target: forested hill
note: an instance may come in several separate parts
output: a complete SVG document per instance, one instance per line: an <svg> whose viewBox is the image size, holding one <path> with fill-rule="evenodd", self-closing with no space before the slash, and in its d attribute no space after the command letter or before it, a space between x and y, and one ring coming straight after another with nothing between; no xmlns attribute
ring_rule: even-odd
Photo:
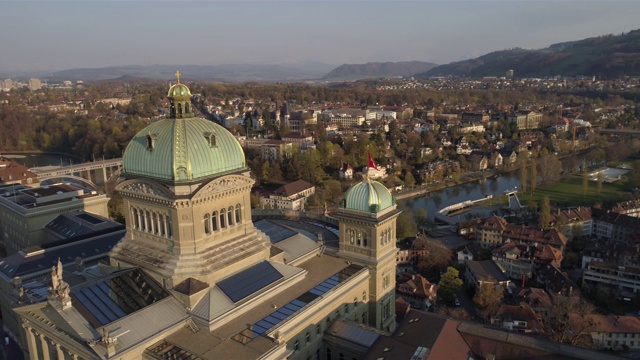
<svg viewBox="0 0 640 360"><path fill-rule="evenodd" d="M635 30L621 35L608 35L555 44L543 49L533 50L527 50L518 48L493 52L474 59L466 60L438 66L425 72L416 74L415 77L442 76L466 76L471 77L494 76L504 76L507 70L513 69L516 77L541 77L557 75L568 76L582 75L589 76L595 76L607 79L616 78L623 75L636 76L640 75L640 30Z"/></svg>
<svg viewBox="0 0 640 360"><path fill-rule="evenodd" d="M324 80L355 80L380 77L412 76L414 74L426 71L438 65L428 62L411 61L409 62L374 62L363 64L344 64L334 69L322 78Z"/></svg>

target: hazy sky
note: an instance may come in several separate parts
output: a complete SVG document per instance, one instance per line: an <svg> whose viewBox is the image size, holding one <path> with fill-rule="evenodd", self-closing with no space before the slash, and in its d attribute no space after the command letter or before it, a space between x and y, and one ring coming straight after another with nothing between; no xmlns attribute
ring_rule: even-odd
<svg viewBox="0 0 640 360"><path fill-rule="evenodd" d="M640 28L640 1L520 1L516 0L434 1L236 1L232 2L212 1L84 1L73 2L51 1L40 2L24 1L0 1L0 70L54 70L81 67L164 64L212 65L231 63L251 63L318 62L332 64L417 60L444 63L476 57L491 51L514 47L539 48L555 43L605 34L616 34Z"/></svg>

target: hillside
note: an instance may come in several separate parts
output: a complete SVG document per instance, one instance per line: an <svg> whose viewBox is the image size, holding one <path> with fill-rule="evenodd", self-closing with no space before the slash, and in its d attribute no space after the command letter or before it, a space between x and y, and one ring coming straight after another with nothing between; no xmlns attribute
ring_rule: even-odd
<svg viewBox="0 0 640 360"><path fill-rule="evenodd" d="M409 62L374 62L363 64L344 64L334 69L322 78L324 80L356 80L368 78L383 77L393 77L400 76L404 77L429 70L438 65L428 62L413 61Z"/></svg>
<svg viewBox="0 0 640 360"><path fill-rule="evenodd" d="M628 33L619 35L608 35L551 45L547 48L535 50L513 49L493 52L474 59L456 62L439 66L422 73L417 73L415 77L444 76L467 76L471 77L494 76L504 76L507 70L513 69L516 77L541 77L557 75L570 76L581 75L590 76L594 75L601 78L614 78L624 75L636 76L640 74L640 30L635 30Z"/></svg>
<svg viewBox="0 0 640 360"><path fill-rule="evenodd" d="M101 80L114 79L124 76L132 76L153 79L171 79L176 70L180 70L184 79L195 80L214 80L232 82L255 81L291 81L313 79L318 79L332 67L325 64L287 64L267 65L245 64L228 64L226 65L206 65L202 66L194 65L184 65L116 66L100 68L90 68L72 69L56 72L45 78L52 79L95 81Z"/></svg>

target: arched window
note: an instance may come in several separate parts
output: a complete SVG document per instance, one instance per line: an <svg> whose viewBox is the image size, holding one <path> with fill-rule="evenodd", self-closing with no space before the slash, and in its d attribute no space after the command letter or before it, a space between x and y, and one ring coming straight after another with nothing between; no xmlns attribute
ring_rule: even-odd
<svg viewBox="0 0 640 360"><path fill-rule="evenodd" d="M159 219L160 225L159 223L160 234L161 236L166 237L166 219L167 219L166 215L159 215Z"/></svg>
<svg viewBox="0 0 640 360"><path fill-rule="evenodd" d="M185 103L185 113L189 113L190 107L189 109L189 104L187 103Z"/></svg>
<svg viewBox="0 0 640 360"><path fill-rule="evenodd" d="M367 236L366 233L363 232L363 246L366 247L368 246Z"/></svg>
<svg viewBox="0 0 640 360"><path fill-rule="evenodd" d="M217 231L218 229L218 213L219 212L215 211L212 213L212 217L211 219L212 223L212 227L213 231Z"/></svg>
<svg viewBox="0 0 640 360"><path fill-rule="evenodd" d="M145 211L145 231L147 232L151 232L151 216L149 211Z"/></svg>
<svg viewBox="0 0 640 360"><path fill-rule="evenodd" d="M210 216L208 213L204 215L204 220L203 218L204 224L204 230L205 234L210 234Z"/></svg>
<svg viewBox="0 0 640 360"><path fill-rule="evenodd" d="M349 230L349 234L350 244L354 244L355 240L355 235L353 230Z"/></svg>
<svg viewBox="0 0 640 360"><path fill-rule="evenodd" d="M235 210L235 222L237 223L241 223L241 205L239 204L237 204Z"/></svg>
<svg viewBox="0 0 640 360"><path fill-rule="evenodd" d="M167 236L168 238L172 238L172 225L171 221L169 217L168 216L166 220L167 232Z"/></svg>
<svg viewBox="0 0 640 360"><path fill-rule="evenodd" d="M180 103L178 103L177 108L177 117L180 118L182 117L182 104Z"/></svg>
<svg viewBox="0 0 640 360"><path fill-rule="evenodd" d="M226 211L225 209L221 209L220 212L220 217L219 215L220 223L220 227L221 229L226 227L225 223L225 219Z"/></svg>
<svg viewBox="0 0 640 360"><path fill-rule="evenodd" d="M362 242L362 233L361 231L357 231L357 245L360 246L361 246Z"/></svg>
<svg viewBox="0 0 640 360"><path fill-rule="evenodd" d="M156 213L152 213L151 216L152 219L151 230L153 234L157 234L158 232L158 226L157 215Z"/></svg>
<svg viewBox="0 0 640 360"><path fill-rule="evenodd" d="M231 226L234 224L234 209L231 205L228 209L227 215L228 219L228 225Z"/></svg>
<svg viewBox="0 0 640 360"><path fill-rule="evenodd" d="M137 208L136 210L134 207L132 210L133 221L134 225L134 229L139 230L140 228L140 221Z"/></svg>

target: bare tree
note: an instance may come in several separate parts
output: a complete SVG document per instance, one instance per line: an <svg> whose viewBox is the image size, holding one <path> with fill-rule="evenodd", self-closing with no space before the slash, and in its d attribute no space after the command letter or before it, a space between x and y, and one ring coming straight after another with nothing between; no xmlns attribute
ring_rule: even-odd
<svg viewBox="0 0 640 360"><path fill-rule="evenodd" d="M595 313L595 309L593 305L585 300L568 297L556 296L552 301L551 307L543 316L543 326L548 336L552 339L559 342L579 346L587 347L592 346L590 334L591 329L596 325L591 316Z"/></svg>

